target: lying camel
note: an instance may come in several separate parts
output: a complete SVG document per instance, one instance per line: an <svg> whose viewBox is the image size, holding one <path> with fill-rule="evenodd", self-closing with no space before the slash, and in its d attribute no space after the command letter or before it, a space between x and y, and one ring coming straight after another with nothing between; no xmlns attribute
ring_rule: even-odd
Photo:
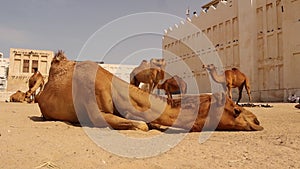
<svg viewBox="0 0 300 169"><path fill-rule="evenodd" d="M26 94L23 92L19 90L17 91L13 94L10 96L10 102L17 102L26 103L30 102L30 99L28 98L26 98Z"/></svg>
<svg viewBox="0 0 300 169"><path fill-rule="evenodd" d="M44 80L42 75L37 69L36 67L34 70L34 74L30 77L29 82L29 89L26 93L26 97L29 98L31 98L32 95L32 99L33 103L35 101L36 91L38 88L39 90L38 94L43 90L44 84Z"/></svg>
<svg viewBox="0 0 300 169"><path fill-rule="evenodd" d="M250 131L263 129L260 125L255 115L249 111L237 105L226 97L220 98L214 95L210 95L190 96L181 100L182 103L175 108L168 104L166 98L145 92L133 85L131 85L115 76L101 67L96 63L87 61L76 63L67 59L61 50L54 57L51 65L48 82L45 85L44 89L36 99L44 118L48 120L56 120L67 121L73 123L79 122L83 125L88 124L97 127L110 127L114 129L130 129L135 130L137 129L146 131L149 129L146 123L150 123L181 128L192 131L201 131L202 128L207 129L213 128L212 124L217 124L217 130L246 130ZM225 109L221 106L220 102L225 102ZM199 108L195 102L200 103ZM221 110L221 114L219 114L217 110ZM205 123L206 117L209 122Z"/></svg>
<svg viewBox="0 0 300 169"><path fill-rule="evenodd" d="M151 59L149 64L146 60L143 60L139 66L133 69L133 70L130 74L130 84L134 85L137 87L139 86L141 82L146 83L144 84L149 84L148 92L151 93L157 85L158 84L160 80L164 79L164 69L166 65L164 59Z"/></svg>
<svg viewBox="0 0 300 169"><path fill-rule="evenodd" d="M226 70L225 73L225 77L217 74L216 67L212 64L204 66L203 64L203 68L206 68L212 77L214 81L215 81L218 83L225 83L226 81L227 92L230 98L232 99L232 91L231 93L232 88L236 88L237 87L239 91L239 95L238 99L236 103L238 104L242 97L242 91L245 85L245 87L249 98L249 102L251 102L252 101L250 89L250 84L248 79L244 73L240 72L237 68L233 68L230 70Z"/></svg>
<svg viewBox="0 0 300 169"><path fill-rule="evenodd" d="M160 84L158 84L157 88L160 89L164 89L168 97L168 101L172 103L170 104L173 104L172 94L177 94L181 93L182 94L186 94L187 90L187 85L185 81L181 78L178 76L176 75L164 81L164 83Z"/></svg>

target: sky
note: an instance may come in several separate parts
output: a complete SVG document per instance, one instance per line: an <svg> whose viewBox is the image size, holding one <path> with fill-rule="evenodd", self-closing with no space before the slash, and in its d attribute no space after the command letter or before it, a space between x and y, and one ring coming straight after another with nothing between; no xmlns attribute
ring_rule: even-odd
<svg viewBox="0 0 300 169"><path fill-rule="evenodd" d="M4 57L9 57L9 48L20 48L56 51L60 49L65 51L68 58L74 60L83 60L104 61L105 63L118 64L122 63L131 64L138 64L144 59L161 57L161 47L162 37L164 30L185 18L186 9L189 8L191 14L195 11L199 13L202 5L211 0L2 0L0 8L0 52L4 53Z"/></svg>

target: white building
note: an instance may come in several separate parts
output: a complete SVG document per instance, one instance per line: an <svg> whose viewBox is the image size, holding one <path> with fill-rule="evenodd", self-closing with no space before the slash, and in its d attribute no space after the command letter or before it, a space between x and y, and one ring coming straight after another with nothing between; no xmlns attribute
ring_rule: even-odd
<svg viewBox="0 0 300 169"><path fill-rule="evenodd" d="M137 65L127 65L111 64L98 64L102 67L116 76L129 83L130 81L130 74L135 67L137 67Z"/></svg>
<svg viewBox="0 0 300 169"><path fill-rule="evenodd" d="M4 58L3 53L0 52L0 90L5 90L7 87L7 80L8 72L9 62L9 58Z"/></svg>

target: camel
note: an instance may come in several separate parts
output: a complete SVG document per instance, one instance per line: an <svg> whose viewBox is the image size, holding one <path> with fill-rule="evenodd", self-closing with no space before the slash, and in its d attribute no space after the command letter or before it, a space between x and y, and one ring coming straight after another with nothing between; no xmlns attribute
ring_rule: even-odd
<svg viewBox="0 0 300 169"><path fill-rule="evenodd" d="M295 109L296 108L300 109L300 101L299 99L299 104L295 105Z"/></svg>
<svg viewBox="0 0 300 169"><path fill-rule="evenodd" d="M26 97L29 98L31 98L32 95L32 99L33 103L35 101L36 91L38 88L39 90L38 94L43 90L44 84L44 80L42 74L36 69L38 68L34 68L34 74L30 77L29 81L28 85L29 83L29 89L26 93Z"/></svg>
<svg viewBox="0 0 300 169"><path fill-rule="evenodd" d="M28 98L26 98L26 94L23 92L19 90L17 91L13 94L10 96L10 102L17 102L26 103L30 102L30 99Z"/></svg>
<svg viewBox="0 0 300 169"><path fill-rule="evenodd" d="M157 87L159 89L164 89L167 95L169 103L170 101L171 103L172 105L173 103L172 93L173 94L177 94L181 93L182 94L186 94L187 90L187 85L185 81L181 78L178 76L176 75L166 80L161 84L158 84Z"/></svg>
<svg viewBox="0 0 300 169"><path fill-rule="evenodd" d="M151 59L149 64L146 60L143 60L139 66L133 69L133 70L130 74L130 83L138 87L141 82L148 84L149 84L148 92L151 93L157 85L158 84L160 80L164 79L164 69L166 65L164 59Z"/></svg>
<svg viewBox="0 0 300 169"><path fill-rule="evenodd" d="M113 129L124 130L138 130L149 131L147 123L157 124L167 126L171 126L180 128L195 132L204 130L214 129L212 124L216 125L217 130L242 130L251 131L264 130L254 114L247 110L237 105L227 97L221 97L217 95L208 95L192 96L181 99L181 104L174 108L168 104L166 98L143 91L137 87L126 82L115 76L94 62L86 61L76 63L68 60L62 51L58 51L54 57L50 69L48 82L45 85L43 92L36 96L37 101L43 117L47 120L55 120L66 121L72 123L76 123L80 122L81 125L91 125L95 127L109 127ZM220 104L225 102L225 108ZM206 118L208 121L207 125L205 122Z"/></svg>
<svg viewBox="0 0 300 169"><path fill-rule="evenodd" d="M238 88L239 92L239 96L237 101L236 104L238 104L242 97L242 91L245 85L249 100L250 103L252 100L250 89L250 84L248 79L244 73L240 72L237 68L233 68L230 70L226 70L225 73L225 77L217 74L216 67L212 64L208 65L203 65L203 68L206 68L212 77L214 81L215 81L218 83L223 83L223 85L226 81L227 92L229 96L230 99L232 99L232 91L231 93L232 88Z"/></svg>

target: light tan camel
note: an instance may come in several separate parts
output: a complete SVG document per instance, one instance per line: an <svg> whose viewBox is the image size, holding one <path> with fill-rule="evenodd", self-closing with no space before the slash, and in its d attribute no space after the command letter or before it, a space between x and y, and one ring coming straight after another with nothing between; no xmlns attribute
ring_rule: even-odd
<svg viewBox="0 0 300 169"><path fill-rule="evenodd" d="M23 92L19 90L17 91L13 94L10 96L10 102L17 102L26 103L30 102L30 99L28 98L26 98L26 94Z"/></svg>
<svg viewBox="0 0 300 169"><path fill-rule="evenodd" d="M245 87L249 98L249 102L253 101L252 100L250 89L250 84L248 79L244 73L240 72L237 68L233 68L230 70L226 70L225 73L225 77L217 74L216 67L212 64L208 65L203 65L203 68L206 68L210 74L214 81L215 81L218 83L225 83L226 81L227 92L230 98L232 99L232 88L238 88L239 92L239 96L237 101L236 103L238 104L242 97L242 91L245 85Z"/></svg>
<svg viewBox="0 0 300 169"><path fill-rule="evenodd" d="M181 78L178 76L176 75L166 80L161 84L158 84L157 87L159 89L164 89L167 95L168 99L169 102L173 105L172 93L173 94L186 94L187 90L187 85L185 81Z"/></svg>
<svg viewBox="0 0 300 169"><path fill-rule="evenodd" d="M34 102L35 101L36 91L39 89L38 95L41 91L42 92L44 85L44 79L41 73L35 68L34 70L34 74L30 77L28 84L29 85L29 89L26 93L26 98L31 98L32 95L32 102Z"/></svg>
<svg viewBox="0 0 300 169"><path fill-rule="evenodd" d="M87 61L77 63L70 61L64 56L63 52L59 51L54 57L50 69L48 82L45 85L43 92L36 96L37 101L41 111L45 119L67 121L72 123L76 123L80 121L82 125L88 124L97 127L105 127L109 126L115 129L137 129L147 131L148 127L146 123L160 124L166 126L172 126L185 129L192 131L201 131L202 128L209 129L214 129L212 125L217 124L217 130L260 130L264 129L260 125L255 115L249 111L235 104L231 100L224 97L223 98L213 95L190 96L181 100L182 104L176 107L169 105L164 97L159 96L145 92L138 88L125 82L104 69L96 63ZM226 102L224 110L220 104L222 101ZM206 117L209 122L204 126ZM194 102L200 102L199 108ZM217 110L221 110L222 114L218 114ZM210 109L211 113L208 113Z"/></svg>
<svg viewBox="0 0 300 169"><path fill-rule="evenodd" d="M141 82L146 83L144 84L149 84L149 87L148 92L151 93L157 85L158 84L160 80L164 79L164 69L166 65L166 62L163 60L165 59L151 59L149 64L146 60L143 60L139 66L133 69L133 70L130 74L130 83L135 86L138 87Z"/></svg>

